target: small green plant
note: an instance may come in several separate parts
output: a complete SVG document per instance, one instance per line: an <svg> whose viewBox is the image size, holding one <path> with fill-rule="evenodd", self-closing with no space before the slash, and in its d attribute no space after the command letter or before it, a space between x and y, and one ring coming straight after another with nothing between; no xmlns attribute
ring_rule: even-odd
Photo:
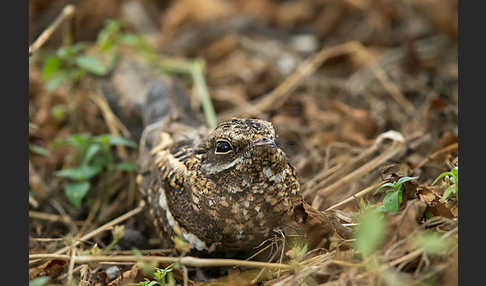
<svg viewBox="0 0 486 286"><path fill-rule="evenodd" d="M451 249L452 245L451 240L443 239L439 233L432 231L426 231L422 232L415 236L412 242L415 247L423 250L426 254L433 255L442 255L446 253Z"/></svg>
<svg viewBox="0 0 486 286"><path fill-rule="evenodd" d="M120 22L112 20L108 20L105 25L104 29L99 34L97 40L96 45L90 46L84 43L78 43L74 45L64 46L60 48L52 54L46 57L43 62L42 78L46 83L46 87L48 91L54 90L63 83L67 83L74 85L80 81L87 73L91 73L95 75L102 76L110 72L114 67L118 58L118 51L116 43L118 43L121 26Z"/></svg>
<svg viewBox="0 0 486 286"><path fill-rule="evenodd" d="M136 165L130 162L115 163L111 148L112 146L119 145L135 148L136 144L130 140L120 137L113 136L109 134L92 137L87 134L76 134L70 136L66 140L56 142L55 146L66 145L74 147L78 153L77 162L79 162L79 166L73 168L61 170L55 173L57 176L64 177L71 181L65 185L65 193L71 203L75 206L79 208L83 199L88 192L91 186L91 179L106 171L110 176L115 170L132 171L136 170Z"/></svg>
<svg viewBox="0 0 486 286"><path fill-rule="evenodd" d="M394 182L386 183L380 186L375 192L375 194L382 190L386 190L386 195L384 199L383 198L383 203L382 210L387 211L393 212L397 212L401 203L403 199L403 187L404 183L413 180L417 179L419 177L401 177L398 181Z"/></svg>
<svg viewBox="0 0 486 286"><path fill-rule="evenodd" d="M357 226L354 231L355 242L354 243L354 249L364 257L367 258L371 256L378 248L384 240L386 231L386 225L385 220L383 214L379 209L375 207L369 206L361 212L358 220L359 224Z"/></svg>
<svg viewBox="0 0 486 286"><path fill-rule="evenodd" d="M50 156L50 151L41 146L34 144L29 144L29 150L34 154L35 154L47 157Z"/></svg>
<svg viewBox="0 0 486 286"><path fill-rule="evenodd" d="M458 166L454 167L454 168L447 172L445 172L441 174L436 178L432 184L433 185L437 183L442 178L447 186L447 187L442 196L441 201L444 202L452 195L455 195L456 199L458 199Z"/></svg>
<svg viewBox="0 0 486 286"><path fill-rule="evenodd" d="M162 269L159 268L155 268L155 271L151 274L154 280L150 280L146 279L146 280L135 285L140 286L154 286L158 285L163 286L174 286L175 284L175 280L172 273L173 268L174 264L172 264L167 267Z"/></svg>
<svg viewBox="0 0 486 286"><path fill-rule="evenodd" d="M297 245L289 249L285 254L291 259L290 264L297 264L303 260L305 260L304 259L308 252L308 246L307 244L303 244L301 245Z"/></svg>

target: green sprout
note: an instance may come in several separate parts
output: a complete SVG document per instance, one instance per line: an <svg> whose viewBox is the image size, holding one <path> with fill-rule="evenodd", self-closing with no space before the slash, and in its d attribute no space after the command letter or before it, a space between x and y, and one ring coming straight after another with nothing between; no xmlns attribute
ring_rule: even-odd
<svg viewBox="0 0 486 286"><path fill-rule="evenodd" d="M385 198L383 200L383 205L382 210L393 212L398 212L400 204L403 200L403 187L404 183L413 180L417 179L419 177L401 177L398 181L394 182L386 183L380 186L375 192L376 195L380 190L387 189Z"/></svg>
<svg viewBox="0 0 486 286"><path fill-rule="evenodd" d="M447 189L445 190L441 199L442 202L445 202L451 195L455 195L456 199L458 199L458 166L457 166L450 170L452 171L445 172L441 174L436 178L432 184L433 185L437 183L442 178L447 186Z"/></svg>
<svg viewBox="0 0 486 286"><path fill-rule="evenodd" d="M96 53L88 53L90 46L84 43L78 43L74 45L63 46L56 51L45 58L43 62L42 77L46 83L46 87L48 91L54 90L62 84L68 82L71 86L75 85L88 73L99 76L103 76L109 73L114 67L118 59L118 54L117 43L119 42L121 25L118 21L108 20L105 25L104 29L99 33L95 47Z"/></svg>
<svg viewBox="0 0 486 286"><path fill-rule="evenodd" d="M63 141L57 141L55 146L66 145L73 147L77 150L79 166L73 168L65 169L56 172L56 176L68 178L71 182L65 185L65 193L71 203L78 208L81 206L81 202L91 187L91 179L92 179L104 172L111 174L116 170L125 171L132 171L136 170L136 165L130 162L115 163L111 148L113 146L120 145L133 148L137 146L135 143L125 138L113 136L109 134L92 137L87 134L76 134Z"/></svg>
<svg viewBox="0 0 486 286"><path fill-rule="evenodd" d="M369 258L376 251L383 241L385 237L386 231L386 223L382 213L377 207L369 206L360 213L359 219L359 223L354 231L354 235L355 239L354 246L355 250L359 253L365 258Z"/></svg>
<svg viewBox="0 0 486 286"><path fill-rule="evenodd" d="M175 280L172 272L174 264L172 264L168 266L168 267L160 269L161 268L155 268L155 270L152 274L152 276L154 280L150 281L152 280L144 279L146 280L135 285L140 286L157 286L155 285L164 286L171 286L175 285Z"/></svg>

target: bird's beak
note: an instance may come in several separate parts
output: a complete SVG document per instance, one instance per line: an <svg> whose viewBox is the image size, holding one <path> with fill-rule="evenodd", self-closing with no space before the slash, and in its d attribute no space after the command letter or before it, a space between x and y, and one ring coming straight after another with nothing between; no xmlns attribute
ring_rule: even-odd
<svg viewBox="0 0 486 286"><path fill-rule="evenodd" d="M254 147L261 146L267 146L271 148L276 148L277 146L273 140L268 138L264 138L259 140L253 144Z"/></svg>

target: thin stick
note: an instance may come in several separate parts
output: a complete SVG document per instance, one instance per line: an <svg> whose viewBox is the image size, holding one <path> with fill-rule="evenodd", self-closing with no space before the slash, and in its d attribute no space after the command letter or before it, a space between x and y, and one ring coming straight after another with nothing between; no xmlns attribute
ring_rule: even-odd
<svg viewBox="0 0 486 286"><path fill-rule="evenodd" d="M361 264L355 263L345 261L337 260L331 260L330 262L334 264L341 265L339 266L356 267L361 267L365 265Z"/></svg>
<svg viewBox="0 0 486 286"><path fill-rule="evenodd" d="M320 207L324 197L328 196L336 191L340 188L344 186L348 185L352 182L361 177L369 171L374 169L383 163L397 155L403 152L406 146L404 137L399 133L395 131L389 131L380 135L377 139L378 142L386 138L393 140L393 143L388 150L372 160L362 166L349 174L343 177L338 181L331 185L325 188L318 191L311 205L316 209Z"/></svg>
<svg viewBox="0 0 486 286"><path fill-rule="evenodd" d="M293 267L285 264L277 263L261 262L253 261L230 259L206 259L187 256L185 257L174 257L152 256L74 256L72 259L79 264L94 262L131 262L135 263L140 262L155 262L178 263L189 266L200 267L215 267L232 266L251 267L260 268L264 267L274 269L290 269ZM28 259L54 259L67 261L71 259L71 255L55 254L31 254Z"/></svg>
<svg viewBox="0 0 486 286"><path fill-rule="evenodd" d="M118 118L113 112L110 107L108 103L104 97L98 92L90 95L90 99L96 104L101 111L107 125L109 129L111 134L115 136L120 137L122 132L125 137L130 137L130 133L128 129ZM116 147L121 157L126 160L129 158L128 153L125 147L121 145L117 145Z"/></svg>
<svg viewBox="0 0 486 286"><path fill-rule="evenodd" d="M49 221L60 222L65 224L72 225L73 223L77 224L81 224L84 222L80 221L74 221L67 217L62 216L53 214L46 213L35 211L29 211L29 217L37 219L47 220Z"/></svg>
<svg viewBox="0 0 486 286"><path fill-rule="evenodd" d="M226 118L242 113L247 113L248 116L253 116L259 113L275 109L280 107L286 102L290 95L303 81L306 78L313 73L327 60L334 57L351 53L357 51L358 42L352 41L331 47L326 47L321 50L303 62L296 70L271 92L256 102L243 106L222 114L221 117Z"/></svg>
<svg viewBox="0 0 486 286"><path fill-rule="evenodd" d="M322 63L331 58L353 52L357 43L353 41L331 47L326 47L302 63L293 74L292 74L283 82L269 94L260 100L255 106L260 112L271 110L278 108L285 102L293 91L301 84L304 79L316 71L320 67Z"/></svg>
<svg viewBox="0 0 486 286"><path fill-rule="evenodd" d="M29 194L29 205L33 207L33 208L37 208L39 207L39 203Z"/></svg>
<svg viewBox="0 0 486 286"><path fill-rule="evenodd" d="M94 205L91 209L86 220L84 222L79 231L74 238L74 240L75 240L79 239L86 230L91 223L95 216L95 215L100 207L101 205L102 198L101 193L100 193L97 198L94 204Z"/></svg>
<svg viewBox="0 0 486 286"><path fill-rule="evenodd" d="M76 249L77 248L73 247L70 258L69 262L68 275L67 283L68 285L72 285L73 277L73 273L75 261L74 259L76 255Z"/></svg>
<svg viewBox="0 0 486 286"><path fill-rule="evenodd" d="M120 223L137 214L143 210L145 206L145 202L141 201L140 205L136 208L117 218L103 225L89 233L85 235L78 240L74 241L72 245L68 246L65 247L57 251L56 251L54 255L58 255L62 254L66 252L72 247L74 247L83 242L95 236L104 231L109 229L114 226ZM29 262L29 265L38 261L39 260L34 260Z"/></svg>
<svg viewBox="0 0 486 286"><path fill-rule="evenodd" d="M184 286L188 286L188 282L189 280L187 267L184 265L182 265L183 271L183 284Z"/></svg>
<svg viewBox="0 0 486 286"><path fill-rule="evenodd" d="M43 31L41 35L37 38L33 44L29 46L29 57L33 55L39 48L43 46L45 42L49 39L54 32L60 25L65 19L72 17L75 11L75 6L71 4L64 7L61 13L51 24L48 28Z"/></svg>
<svg viewBox="0 0 486 286"><path fill-rule="evenodd" d="M320 181L316 179L312 185L306 185L307 190L304 191L304 196L308 197L313 196L318 190L323 188L327 186L332 183L334 183L347 174L351 172L357 168L357 166L361 165L369 161L369 157L370 157L380 150L383 140L383 135L379 135L372 146L365 150L361 152L361 154L355 158L351 159L351 161L343 162L338 169L331 174L327 176L321 177L325 180Z"/></svg>
<svg viewBox="0 0 486 286"><path fill-rule="evenodd" d="M201 60L194 60L192 70L192 75L195 87L200 98L205 117L206 117L207 124L210 129L215 128L217 123L215 112L208 90L204 76L204 62Z"/></svg>
<svg viewBox="0 0 486 286"><path fill-rule="evenodd" d="M435 152L417 164L413 169L418 169L422 167L428 162L431 160L435 159L438 156L458 149L458 143L456 142L441 149Z"/></svg>
<svg viewBox="0 0 486 286"><path fill-rule="evenodd" d="M349 202L353 201L358 198L362 197L366 194L374 190L380 186L381 182L378 182L371 186L370 186L359 192L336 204L326 209L326 211L328 211L336 208L348 203Z"/></svg>
<svg viewBox="0 0 486 286"><path fill-rule="evenodd" d="M64 241L64 238L31 238L30 236L29 240L37 242L47 242L60 241Z"/></svg>

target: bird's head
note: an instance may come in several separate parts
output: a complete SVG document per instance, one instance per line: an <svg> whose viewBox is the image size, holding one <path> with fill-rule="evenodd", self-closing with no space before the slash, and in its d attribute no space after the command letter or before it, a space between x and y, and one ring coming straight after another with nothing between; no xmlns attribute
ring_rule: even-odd
<svg viewBox="0 0 486 286"><path fill-rule="evenodd" d="M287 166L287 159L283 151L277 146L275 130L272 124L267 121L256 119L238 119L234 119L222 122L210 133L207 139L199 148L199 153L203 155L201 163L201 171L207 176L217 178L225 177L225 181L243 181L248 184L261 182L265 177L269 177L280 174Z"/></svg>

